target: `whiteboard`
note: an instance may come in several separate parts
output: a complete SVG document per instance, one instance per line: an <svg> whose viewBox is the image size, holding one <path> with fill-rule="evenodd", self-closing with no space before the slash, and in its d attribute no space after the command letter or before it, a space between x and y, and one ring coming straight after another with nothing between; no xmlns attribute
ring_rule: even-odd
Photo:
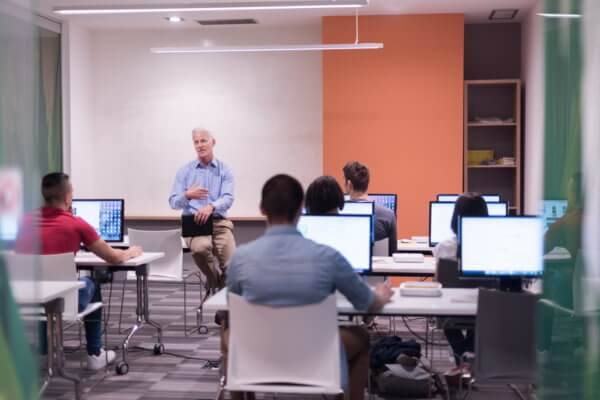
<svg viewBox="0 0 600 400"><path fill-rule="evenodd" d="M184 31L93 31L80 47L71 49L70 79L71 91L77 91L77 100L84 98L88 106L73 105L79 114L73 116L70 145L71 169L76 197L109 197L124 198L126 215L157 217L180 215L169 208L168 199L177 169L195 158L191 136L193 127L206 127L216 138L215 155L232 169L235 179L235 202L228 215L236 217L253 217L259 215L260 190L267 179L277 173L287 173L299 179L305 187L322 172L322 65L320 53L242 54L157 55L150 53L149 47L197 43L199 30ZM306 27L279 31L257 30L210 31L219 44L244 39L262 42L277 40L320 42L320 29Z"/></svg>

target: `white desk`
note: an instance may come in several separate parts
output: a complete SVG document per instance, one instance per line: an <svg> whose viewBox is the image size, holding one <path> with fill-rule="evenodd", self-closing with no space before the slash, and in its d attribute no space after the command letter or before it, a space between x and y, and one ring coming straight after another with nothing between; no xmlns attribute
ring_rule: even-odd
<svg viewBox="0 0 600 400"><path fill-rule="evenodd" d="M376 315L391 316L475 316L477 312L477 289L442 289L443 293L441 297L405 297L400 295L398 290L394 287L394 294L391 301ZM215 311L227 310L227 289L222 289L216 294L208 299L204 304L204 310ZM363 312L357 311L344 296L338 293L337 300L337 309L339 314L354 315L366 314Z"/></svg>
<svg viewBox="0 0 600 400"><path fill-rule="evenodd" d="M164 257L164 253L160 252L148 252L117 265L111 265L98 257L92 253L78 253L75 258L75 262L78 270L83 270L106 269L113 271L135 271L136 275L136 311L137 319L131 330L123 342L122 359L116 366L116 372L121 375L127 374L129 370L129 366L127 361L127 357L129 342L138 329L139 329L146 323L154 327L157 332L158 343L153 347L156 355L164 353L164 346L162 343L162 326L150 319L149 304L148 282L149 266L150 263Z"/></svg>
<svg viewBox="0 0 600 400"><path fill-rule="evenodd" d="M429 253L433 251L433 247L430 247L428 243L419 243L412 241L406 242L402 240L398 240L397 244L397 248L398 252L420 252Z"/></svg>
<svg viewBox="0 0 600 400"><path fill-rule="evenodd" d="M392 257L373 257L372 272L375 275L400 276L434 276L436 269L435 259L431 256L425 256L424 261L420 263L394 262Z"/></svg>
<svg viewBox="0 0 600 400"><path fill-rule="evenodd" d="M45 281L11 281L10 283L13 295L17 303L22 306L43 305L47 321L48 367L48 375L44 382L40 391L40 394L44 391L50 381L55 374L74 383L75 389L75 397L77 400L81 398L81 392L80 379L76 376L71 375L64 370L63 332L62 319L62 314L64 310L64 296L65 296L84 287L85 283L78 281L55 281L51 282Z"/></svg>
<svg viewBox="0 0 600 400"><path fill-rule="evenodd" d="M111 247L120 248L126 248L130 247L130 243L128 235L124 235L123 240L122 242L112 242L108 243ZM189 248L184 238L182 236L181 239L181 243L183 251L189 251Z"/></svg>

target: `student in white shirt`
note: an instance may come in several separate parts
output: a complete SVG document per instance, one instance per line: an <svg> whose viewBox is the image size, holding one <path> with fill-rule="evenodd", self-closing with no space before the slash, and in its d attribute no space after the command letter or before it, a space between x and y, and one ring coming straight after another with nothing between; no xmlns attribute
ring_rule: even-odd
<svg viewBox="0 0 600 400"><path fill-rule="evenodd" d="M458 227L460 222L460 218L464 216L488 216L488 211L486 203L482 196L476 193L465 193L458 198L455 205L451 221L451 229L454 233L453 237L440 242L433 250L433 254L436 260L436 265L439 269L439 259L445 259L458 260ZM444 332L449 343L453 351L456 364L460 366L462 358L465 353L474 351L474 329L459 329L458 328L444 328ZM436 276L438 275L436 270Z"/></svg>

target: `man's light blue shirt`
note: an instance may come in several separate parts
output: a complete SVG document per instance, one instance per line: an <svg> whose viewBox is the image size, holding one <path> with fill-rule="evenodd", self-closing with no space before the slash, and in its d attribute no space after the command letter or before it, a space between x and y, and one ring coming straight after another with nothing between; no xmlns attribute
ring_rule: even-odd
<svg viewBox="0 0 600 400"><path fill-rule="evenodd" d="M215 216L227 217L227 210L232 206L234 199L234 179L231 170L221 161L214 158L207 166L198 160L188 163L178 170L169 199L169 203L172 209L183 209L183 214L195 214L199 209L208 204L212 204L215 208L214 213ZM193 186L197 186L203 188L208 189L209 193L207 199L196 199L188 200L184 193Z"/></svg>
<svg viewBox="0 0 600 400"><path fill-rule="evenodd" d="M269 228L261 238L237 248L227 268L227 290L243 296L248 302L276 307L297 306L319 303L338 289L350 301L357 310L364 311L368 310L374 300L374 294L355 272L349 262L336 250L303 237L295 227L290 225L277 225ZM342 384L346 388L348 376L345 352L342 346L341 359Z"/></svg>

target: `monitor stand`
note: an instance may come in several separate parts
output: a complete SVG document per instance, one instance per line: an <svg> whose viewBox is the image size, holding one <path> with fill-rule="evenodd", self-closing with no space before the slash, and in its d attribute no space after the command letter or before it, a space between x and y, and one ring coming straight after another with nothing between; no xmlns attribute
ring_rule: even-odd
<svg viewBox="0 0 600 400"><path fill-rule="evenodd" d="M521 277L506 277L504 278L500 278L500 290L506 292L521 292L522 290L522 286L523 282Z"/></svg>

